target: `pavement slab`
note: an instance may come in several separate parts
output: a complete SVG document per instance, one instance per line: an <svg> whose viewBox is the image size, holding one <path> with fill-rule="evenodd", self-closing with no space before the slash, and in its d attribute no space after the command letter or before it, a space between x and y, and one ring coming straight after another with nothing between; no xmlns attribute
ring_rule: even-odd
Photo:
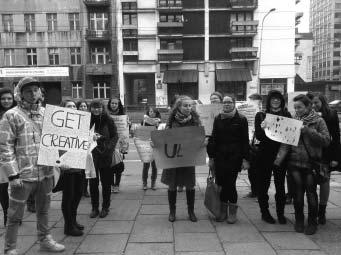
<svg viewBox="0 0 341 255"><path fill-rule="evenodd" d="M126 250L124 254L127 255L137 255L135 254L144 255L174 255L174 251L173 244L171 243L128 243Z"/></svg>
<svg viewBox="0 0 341 255"><path fill-rule="evenodd" d="M253 243L224 243L224 249L228 255L252 255L256 254L269 255L276 255L276 253L274 249L266 242L255 242Z"/></svg>
<svg viewBox="0 0 341 255"><path fill-rule="evenodd" d="M178 252L194 251L197 252L217 252L222 251L222 247L221 244L217 238L216 233L178 233L175 237L175 250Z"/></svg>
<svg viewBox="0 0 341 255"><path fill-rule="evenodd" d="M274 232L270 233L263 233L264 236L267 241L277 250L291 250L289 249L298 250L303 250L307 249L308 246L310 250L320 250L319 246L308 237L305 235L300 233L280 232Z"/></svg>
<svg viewBox="0 0 341 255"><path fill-rule="evenodd" d="M215 233L215 229L210 220L199 220L198 222L194 223L190 221L183 221L179 220L173 223L175 234L180 233Z"/></svg>
<svg viewBox="0 0 341 255"><path fill-rule="evenodd" d="M128 234L113 234L109 235L89 235L84 239L79 247L76 252L76 254L81 253L87 254L104 253L122 254L125 248L126 244L128 240Z"/></svg>
<svg viewBox="0 0 341 255"><path fill-rule="evenodd" d="M99 234L128 234L130 233L134 223L134 221L97 221L97 223L95 224L90 232L90 234L94 235Z"/></svg>

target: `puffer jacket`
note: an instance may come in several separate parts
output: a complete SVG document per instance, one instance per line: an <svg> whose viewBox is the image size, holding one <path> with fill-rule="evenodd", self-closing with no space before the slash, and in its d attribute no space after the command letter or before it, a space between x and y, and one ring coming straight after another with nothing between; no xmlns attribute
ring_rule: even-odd
<svg viewBox="0 0 341 255"><path fill-rule="evenodd" d="M46 166L38 166L37 164L42 127L44 112L44 108L40 107L36 114L32 114L20 106L16 106L5 113L0 123L0 162L3 171L6 176L19 174L21 180L30 181L36 181L41 180L47 177L53 176L53 168Z"/></svg>
<svg viewBox="0 0 341 255"><path fill-rule="evenodd" d="M298 146L294 146L282 144L276 158L275 165L281 165L285 159L286 160L288 168L293 167L311 169L311 163L308 154L304 145L304 143L309 151L310 156L314 159L319 160L322 158L322 154L323 148L327 148L330 143L330 136L325 121L320 117L315 121L309 124L306 132L302 133L299 141Z"/></svg>

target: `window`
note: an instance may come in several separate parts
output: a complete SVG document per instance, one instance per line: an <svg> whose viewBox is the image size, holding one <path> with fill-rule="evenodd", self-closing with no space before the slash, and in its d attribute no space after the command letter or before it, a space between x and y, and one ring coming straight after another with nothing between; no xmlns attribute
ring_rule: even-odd
<svg viewBox="0 0 341 255"><path fill-rule="evenodd" d="M260 79L261 91L261 95L267 95L269 91L273 90L277 90L281 92L283 95L286 91L286 89L287 79L283 78L277 78L273 79Z"/></svg>
<svg viewBox="0 0 341 255"><path fill-rule="evenodd" d="M26 32L33 32L35 28L35 15L33 14L24 14L24 19Z"/></svg>
<svg viewBox="0 0 341 255"><path fill-rule="evenodd" d="M165 15L160 15L160 22L183 22L183 16L180 14L171 14L167 15L163 14Z"/></svg>
<svg viewBox="0 0 341 255"><path fill-rule="evenodd" d="M72 82L72 97L75 98L82 98L83 94L83 89L82 85L80 81L75 81L77 82Z"/></svg>
<svg viewBox="0 0 341 255"><path fill-rule="evenodd" d="M136 10L137 8L137 3L135 2L122 2L122 10Z"/></svg>
<svg viewBox="0 0 341 255"><path fill-rule="evenodd" d="M80 48L70 48L71 62L72 65L80 65L81 63L81 53Z"/></svg>
<svg viewBox="0 0 341 255"><path fill-rule="evenodd" d="M124 51L137 51L138 49L138 42L135 38L135 41L134 39L132 40L124 40L123 45Z"/></svg>
<svg viewBox="0 0 341 255"><path fill-rule="evenodd" d="M98 98L105 99L110 97L110 88L106 82L98 82L94 84L93 91L93 98L96 99L100 99Z"/></svg>
<svg viewBox="0 0 341 255"><path fill-rule="evenodd" d="M59 49L57 48L52 48L48 49L49 60L49 64L52 65L59 65Z"/></svg>
<svg viewBox="0 0 341 255"><path fill-rule="evenodd" d="M57 14L55 13L47 13L46 15L48 27L48 31L56 31L57 29Z"/></svg>
<svg viewBox="0 0 341 255"><path fill-rule="evenodd" d="M69 13L69 20L70 30L72 31L79 30L80 28L80 26L79 13Z"/></svg>
<svg viewBox="0 0 341 255"><path fill-rule="evenodd" d="M336 61L338 60L334 61L333 62L333 66L339 66L340 65L340 61Z"/></svg>
<svg viewBox="0 0 341 255"><path fill-rule="evenodd" d="M246 37L248 38L232 38L230 39L231 47L252 47L252 38Z"/></svg>
<svg viewBox="0 0 341 255"><path fill-rule="evenodd" d="M124 37L136 37L137 35L137 29L124 29L122 30L123 36Z"/></svg>
<svg viewBox="0 0 341 255"><path fill-rule="evenodd" d="M341 29L341 24L334 24L334 28L337 29Z"/></svg>
<svg viewBox="0 0 341 255"><path fill-rule="evenodd" d="M15 54L14 49L4 49L5 62L5 66L11 66L15 65Z"/></svg>
<svg viewBox="0 0 341 255"><path fill-rule="evenodd" d="M333 52L334 58L335 56L340 57L340 51L334 51L334 54Z"/></svg>
<svg viewBox="0 0 341 255"><path fill-rule="evenodd" d="M341 18L341 12L336 12L335 14L335 18Z"/></svg>
<svg viewBox="0 0 341 255"><path fill-rule="evenodd" d="M90 29L93 30L107 30L108 26L108 13L90 13Z"/></svg>
<svg viewBox="0 0 341 255"><path fill-rule="evenodd" d="M160 40L160 49L170 50L177 49L182 49L182 40Z"/></svg>
<svg viewBox="0 0 341 255"><path fill-rule="evenodd" d="M105 64L109 63L109 53L107 48L105 47L94 47L96 48L91 48L91 62L94 64Z"/></svg>
<svg viewBox="0 0 341 255"><path fill-rule="evenodd" d="M335 48L339 48L341 44L339 43L341 42L334 42L334 46Z"/></svg>
<svg viewBox="0 0 341 255"><path fill-rule="evenodd" d="M37 52L36 48L29 48L26 50L27 56L27 63L29 66L33 66L37 65Z"/></svg>
<svg viewBox="0 0 341 255"><path fill-rule="evenodd" d="M3 24L4 32L12 32L13 30L13 15L11 14L3 14L2 16L2 20Z"/></svg>
<svg viewBox="0 0 341 255"><path fill-rule="evenodd" d="M137 25L137 14L132 14L128 13L130 14L123 14L123 25Z"/></svg>

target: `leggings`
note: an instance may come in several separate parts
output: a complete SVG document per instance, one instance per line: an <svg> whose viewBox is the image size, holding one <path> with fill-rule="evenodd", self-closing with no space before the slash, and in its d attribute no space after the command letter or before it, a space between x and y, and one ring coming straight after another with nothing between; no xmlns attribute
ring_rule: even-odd
<svg viewBox="0 0 341 255"><path fill-rule="evenodd" d="M238 176L238 172L228 172L228 178L225 179L228 181L221 185L222 189L221 188L220 198L221 202L228 203L228 202L233 203L237 203L238 197L236 186L236 181Z"/></svg>
<svg viewBox="0 0 341 255"><path fill-rule="evenodd" d="M4 214L7 213L8 207L9 207L9 203L8 186L10 184L6 183L1 183L0 186L0 201L2 208L4 212Z"/></svg>
<svg viewBox="0 0 341 255"><path fill-rule="evenodd" d="M330 178L329 180L322 184L320 184L320 205L327 205L329 199L330 189Z"/></svg>

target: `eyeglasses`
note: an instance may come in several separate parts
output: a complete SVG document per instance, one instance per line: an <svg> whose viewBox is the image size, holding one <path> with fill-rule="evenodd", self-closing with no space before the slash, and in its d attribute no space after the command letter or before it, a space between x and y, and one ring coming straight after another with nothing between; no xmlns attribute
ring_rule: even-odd
<svg viewBox="0 0 341 255"><path fill-rule="evenodd" d="M223 104L234 104L233 101L223 101Z"/></svg>

